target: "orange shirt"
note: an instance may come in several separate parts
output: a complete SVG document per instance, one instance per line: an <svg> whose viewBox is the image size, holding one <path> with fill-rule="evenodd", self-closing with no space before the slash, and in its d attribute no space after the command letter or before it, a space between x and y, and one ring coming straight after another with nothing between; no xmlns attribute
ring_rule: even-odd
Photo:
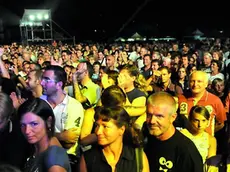
<svg viewBox="0 0 230 172"><path fill-rule="evenodd" d="M213 94L208 92L209 91L205 91L205 92L201 99L195 104L194 99L192 96L193 95L184 96L186 95L179 95L178 98L178 106L180 114L184 114L187 118L191 108L196 105L198 105L205 106L209 112L210 114L210 124L206 130L207 132L213 136L214 134L215 124L215 120L222 123L227 120L225 109L221 101L218 97Z"/></svg>

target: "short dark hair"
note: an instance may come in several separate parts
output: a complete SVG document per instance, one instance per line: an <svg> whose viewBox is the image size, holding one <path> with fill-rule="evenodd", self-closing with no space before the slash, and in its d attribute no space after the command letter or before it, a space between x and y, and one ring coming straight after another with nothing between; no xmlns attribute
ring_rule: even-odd
<svg viewBox="0 0 230 172"><path fill-rule="evenodd" d="M79 63L85 63L86 65L89 77L91 78L94 72L93 70L93 66L91 65L89 61L82 61Z"/></svg>
<svg viewBox="0 0 230 172"><path fill-rule="evenodd" d="M58 82L62 82L63 84L62 83L62 88L63 90L67 81L67 75L65 71L62 67L54 65L49 65L51 66L47 66L45 69L45 71L46 71L50 70L54 72L55 80Z"/></svg>
<svg viewBox="0 0 230 172"><path fill-rule="evenodd" d="M124 102L125 104L126 99L126 95L122 89L118 86L117 85L113 85L108 87L102 92L101 99L102 105L107 107L118 106L122 106Z"/></svg>

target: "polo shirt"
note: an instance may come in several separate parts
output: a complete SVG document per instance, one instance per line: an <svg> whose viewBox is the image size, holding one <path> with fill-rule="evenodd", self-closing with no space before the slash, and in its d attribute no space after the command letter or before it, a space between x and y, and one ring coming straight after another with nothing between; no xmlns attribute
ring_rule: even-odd
<svg viewBox="0 0 230 172"><path fill-rule="evenodd" d="M227 120L226 116L225 109L221 101L218 97L211 93L207 91L205 91L204 94L198 102L195 102L193 97L191 93L187 95L179 95L178 98L179 112L187 117L188 117L190 111L193 106L198 105L205 106L209 112L210 114L210 123L206 131L213 136L214 136L215 122L215 120L222 123Z"/></svg>

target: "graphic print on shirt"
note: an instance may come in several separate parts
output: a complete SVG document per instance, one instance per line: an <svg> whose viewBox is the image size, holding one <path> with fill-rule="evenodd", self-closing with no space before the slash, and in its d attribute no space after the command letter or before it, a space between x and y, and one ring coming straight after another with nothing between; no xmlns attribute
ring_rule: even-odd
<svg viewBox="0 0 230 172"><path fill-rule="evenodd" d="M159 170L159 171L168 172L169 169L172 169L173 165L172 161L168 160L168 161L163 157L162 156L159 160L160 165Z"/></svg>
<svg viewBox="0 0 230 172"><path fill-rule="evenodd" d="M211 115L213 111L213 107L210 105L206 105L205 107L208 111Z"/></svg>
<svg viewBox="0 0 230 172"><path fill-rule="evenodd" d="M188 104L184 102L183 101L180 105L180 114L182 114L187 115L188 111Z"/></svg>

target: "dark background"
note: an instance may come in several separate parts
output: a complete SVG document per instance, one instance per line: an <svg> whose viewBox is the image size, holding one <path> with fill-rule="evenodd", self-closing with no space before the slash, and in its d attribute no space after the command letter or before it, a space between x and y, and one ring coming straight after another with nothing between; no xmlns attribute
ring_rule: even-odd
<svg viewBox="0 0 230 172"><path fill-rule="evenodd" d="M6 1L0 0L0 19L2 19L4 31L1 32L5 34L5 39L12 41L20 41L19 20L21 19L25 9L52 9L52 20L56 22L58 25L72 36L75 36L77 40L81 41L86 40L105 41L117 37L122 36L126 37L130 36L137 31L139 33L144 36L174 36L180 38L185 35L189 35L197 28L203 32L208 36L229 36L230 31L230 11L227 2L215 1L211 2L199 1L167 1L161 0L157 1L153 0L84 0L81 1L77 0L8 0ZM223 33L219 33L222 29Z"/></svg>

